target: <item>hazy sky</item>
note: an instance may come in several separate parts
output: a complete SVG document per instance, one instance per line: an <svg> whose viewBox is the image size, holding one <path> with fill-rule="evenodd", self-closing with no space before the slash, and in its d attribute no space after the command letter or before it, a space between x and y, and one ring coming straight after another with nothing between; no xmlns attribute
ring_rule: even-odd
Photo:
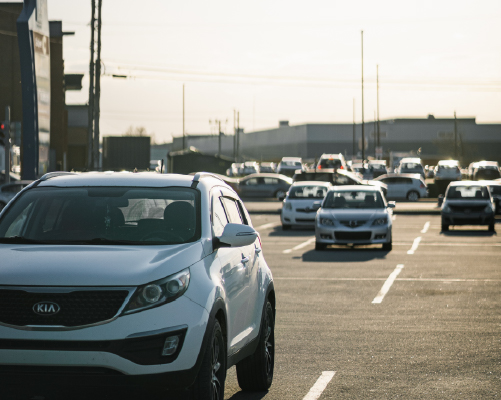
<svg viewBox="0 0 501 400"><path fill-rule="evenodd" d="M365 121L373 120L376 107L376 65L379 64L380 118L423 117L431 113L438 117L475 116L478 122L501 122L501 0L366 1L222 0L159 1L103 0L102 58L106 74L125 74L135 78L120 79L102 76L101 114L101 131L103 135L122 134L130 125L143 126L161 142L182 134L182 85L185 84L187 133L207 133L211 131L209 120L228 120L226 131L233 130L233 110L240 110L240 125L247 131L276 127L279 120L289 120L291 124L352 122L354 98L356 103L356 120L361 121L361 29L364 33ZM49 19L63 20L63 29L77 34L63 38L66 73L86 73L82 92L67 92L67 103L86 103L88 98L88 84L90 0L48 0Z"/></svg>

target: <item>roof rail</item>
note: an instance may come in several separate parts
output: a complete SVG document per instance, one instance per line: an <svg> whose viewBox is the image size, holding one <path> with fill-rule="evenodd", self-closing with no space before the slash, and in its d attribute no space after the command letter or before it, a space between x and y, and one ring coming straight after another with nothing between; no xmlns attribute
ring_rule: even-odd
<svg viewBox="0 0 501 400"><path fill-rule="evenodd" d="M208 172L197 172L194 177L192 183L191 188L196 188L196 187L198 184L200 179L204 177L211 177L219 180L225 183L227 183L225 181L216 175L212 173Z"/></svg>
<svg viewBox="0 0 501 400"><path fill-rule="evenodd" d="M58 176L69 175L77 175L77 173L71 172L59 171L55 171L57 172L50 172L43 175L40 179L40 181L44 181Z"/></svg>

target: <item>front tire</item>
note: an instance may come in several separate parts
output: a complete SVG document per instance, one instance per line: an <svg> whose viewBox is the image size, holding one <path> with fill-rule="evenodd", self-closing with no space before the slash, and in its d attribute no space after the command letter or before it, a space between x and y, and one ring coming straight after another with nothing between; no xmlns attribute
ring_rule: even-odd
<svg viewBox="0 0 501 400"><path fill-rule="evenodd" d="M277 190L274 195L275 198L279 201L283 201L283 200L286 196L286 192L283 190Z"/></svg>
<svg viewBox="0 0 501 400"><path fill-rule="evenodd" d="M274 313L271 303L267 300L261 327L261 331L259 337L259 342L255 352L250 356L239 362L236 366L238 384L243 391L265 391L271 386L273 379L274 364L275 356L274 325Z"/></svg>
<svg viewBox="0 0 501 400"><path fill-rule="evenodd" d="M384 243L382 246L382 250L387 251L392 251L392 242L388 242L390 243Z"/></svg>
<svg viewBox="0 0 501 400"><path fill-rule="evenodd" d="M327 244L315 242L315 250L320 251L326 250L327 246Z"/></svg>
<svg viewBox="0 0 501 400"><path fill-rule="evenodd" d="M491 232L495 232L495 221L492 221L489 225L488 229L490 233Z"/></svg>
<svg viewBox="0 0 501 400"><path fill-rule="evenodd" d="M198 376L196 381L192 389L191 400L224 400L224 390L226 374L226 347L221 328L220 323L216 320L213 327Z"/></svg>
<svg viewBox="0 0 501 400"><path fill-rule="evenodd" d="M289 230L291 229L291 225L283 224L282 225L282 230Z"/></svg>
<svg viewBox="0 0 501 400"><path fill-rule="evenodd" d="M446 232L449 231L449 225L447 224L442 220L441 229L442 227L442 232Z"/></svg>
<svg viewBox="0 0 501 400"><path fill-rule="evenodd" d="M420 197L418 192L414 191L412 191L407 194L407 199L410 201L418 201Z"/></svg>

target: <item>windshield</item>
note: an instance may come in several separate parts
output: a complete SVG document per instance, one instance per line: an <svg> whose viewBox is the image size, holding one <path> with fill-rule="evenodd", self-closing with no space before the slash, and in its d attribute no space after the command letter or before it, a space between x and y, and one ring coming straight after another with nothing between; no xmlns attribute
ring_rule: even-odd
<svg viewBox="0 0 501 400"><path fill-rule="evenodd" d="M291 167L301 167L301 162L297 161L281 161L280 165L282 166Z"/></svg>
<svg viewBox="0 0 501 400"><path fill-rule="evenodd" d="M384 202L379 192L373 191L332 191L328 193L323 205L323 208L338 209L369 209L384 208Z"/></svg>
<svg viewBox="0 0 501 400"><path fill-rule="evenodd" d="M288 198L290 199L319 198L321 199L324 198L327 191L327 187L321 186L299 186L297 187L292 187L289 192Z"/></svg>
<svg viewBox="0 0 501 400"><path fill-rule="evenodd" d="M489 196L487 188L483 186L451 186L447 193L447 198L452 199L489 199Z"/></svg>
<svg viewBox="0 0 501 400"><path fill-rule="evenodd" d="M199 192L189 188L149 188L127 187L89 187L81 188L39 187L27 191L8 209L0 221L0 243L83 244L175 244L191 242L199 239L201 234L200 221Z"/></svg>
<svg viewBox="0 0 501 400"><path fill-rule="evenodd" d="M421 164L413 163L404 163L403 165L402 163L401 169L412 170L423 170L423 168Z"/></svg>

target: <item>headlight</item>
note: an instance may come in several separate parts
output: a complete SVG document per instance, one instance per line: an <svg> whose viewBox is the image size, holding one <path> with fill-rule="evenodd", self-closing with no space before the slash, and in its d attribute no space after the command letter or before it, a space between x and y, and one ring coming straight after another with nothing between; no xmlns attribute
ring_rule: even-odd
<svg viewBox="0 0 501 400"><path fill-rule="evenodd" d="M490 204L488 205L487 205L483 211L486 213L492 213L493 211L492 205Z"/></svg>
<svg viewBox="0 0 501 400"><path fill-rule="evenodd" d="M323 217L325 218L319 218L320 223L321 225L332 226L334 225L334 221L332 219Z"/></svg>
<svg viewBox="0 0 501 400"><path fill-rule="evenodd" d="M285 210L292 210L292 204L289 202L284 202L284 205L283 206Z"/></svg>
<svg viewBox="0 0 501 400"><path fill-rule="evenodd" d="M190 279L190 273L188 267L187 269L163 279L138 287L132 296L124 311L124 314L128 314L150 308L156 307L167 303L173 301L181 296L187 290Z"/></svg>
<svg viewBox="0 0 501 400"><path fill-rule="evenodd" d="M442 212L449 213L453 212L452 211L449 205L444 205L442 209Z"/></svg>
<svg viewBox="0 0 501 400"><path fill-rule="evenodd" d="M388 223L388 218L386 217L382 218L379 218L374 220L372 225L380 225L378 226L384 225Z"/></svg>

